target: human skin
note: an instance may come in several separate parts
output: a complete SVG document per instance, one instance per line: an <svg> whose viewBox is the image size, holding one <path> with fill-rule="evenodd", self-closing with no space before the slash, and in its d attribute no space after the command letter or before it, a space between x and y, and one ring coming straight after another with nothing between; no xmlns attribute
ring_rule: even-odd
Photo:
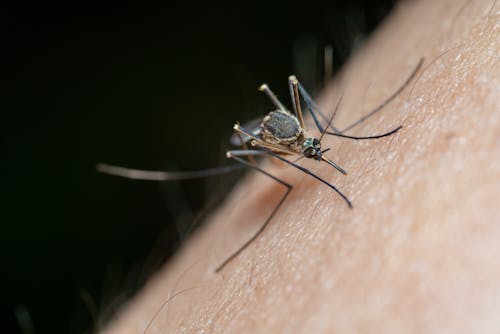
<svg viewBox="0 0 500 334"><path fill-rule="evenodd" d="M219 273L214 273L215 268L250 237L262 224L286 189L281 185L261 174L251 173L239 184L225 203L185 245L174 259L166 265L105 329L104 333L143 333L148 325L148 333L367 333L499 333L500 326L500 5L492 1L423 0L400 3L390 17L345 66L337 80L326 89L320 101L324 111L330 110L342 92L344 97L335 123L339 128L354 121L386 99L404 82L421 57L425 57L424 65L410 85L385 109L349 133L355 135L378 134L402 125L403 129L392 136L376 140L356 141L326 136L322 146L333 148L326 155L348 171L345 177L326 164L304 159L299 162L338 187L353 202L353 210L333 191L300 171L266 162L260 166L294 186L292 192L262 235Z"/></svg>

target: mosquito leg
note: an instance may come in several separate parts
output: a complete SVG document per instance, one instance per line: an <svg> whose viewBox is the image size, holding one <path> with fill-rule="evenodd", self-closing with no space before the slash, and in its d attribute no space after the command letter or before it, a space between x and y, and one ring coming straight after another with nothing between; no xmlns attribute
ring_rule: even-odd
<svg viewBox="0 0 500 334"><path fill-rule="evenodd" d="M424 58L421 58L413 71L403 84L387 99L380 105L361 118L355 122L351 124L342 130L338 130L332 124L329 128L334 132L338 134L341 134L355 127L374 115L395 99L409 84L413 79L416 75L423 64ZM299 90L302 95L305 102L308 110L311 114L314 121L321 133L324 129L319 122L318 117L321 117L322 121L326 123L328 121L326 117L303 86L302 86L299 81L298 86Z"/></svg>
<svg viewBox="0 0 500 334"><path fill-rule="evenodd" d="M342 133L352 129L363 122L367 119L371 117L382 109L396 98L409 84L416 75L419 70L423 64L424 58L421 58L413 71L403 84L388 98L384 102L364 116L355 122L351 124L342 130L340 131L335 131Z"/></svg>
<svg viewBox="0 0 500 334"><path fill-rule="evenodd" d="M298 103L295 102L295 95L294 90L291 79L294 78L296 81L296 77L294 75L290 75L288 79L289 91L290 95L290 99L292 102L293 111L295 116L298 118L297 109L297 105L300 105L300 99Z"/></svg>
<svg viewBox="0 0 500 334"><path fill-rule="evenodd" d="M318 116L319 115L324 123L328 123L328 119L326 117L321 111L318 105L317 105L309 94L301 84L297 81L299 90L303 98L308 110L311 115L316 126L321 133L325 130L319 121ZM330 124L329 128L336 132L341 132Z"/></svg>
<svg viewBox="0 0 500 334"><path fill-rule="evenodd" d="M295 115L297 118L301 127L304 128L304 123L299 94L298 87L298 82L297 78L293 75L291 75L288 80L289 84L289 88L291 96L291 99L293 103L293 108Z"/></svg>
<svg viewBox="0 0 500 334"><path fill-rule="evenodd" d="M283 159L281 155L292 155L296 154L295 152L285 149L281 146L273 144L267 143L257 138L256 138L251 141L251 146L261 149L265 152L273 152L273 155L280 155L280 156L279 159ZM321 155L321 160L329 164L343 174L347 174L348 173L334 162L327 158ZM311 175L314 177L327 184L340 194L343 198L347 200L350 207L350 203L344 195L339 192L336 188L327 182L320 178L315 175ZM240 131L244 134L247 134L248 131L236 124L234 128L236 131ZM336 107L335 111L332 115L329 124L330 124L340 104L340 99ZM294 164L294 163L287 160L287 162L296 167L302 170L303 167ZM325 133L323 130L320 140L321 142L321 139ZM307 174L312 174L307 169Z"/></svg>
<svg viewBox="0 0 500 334"><path fill-rule="evenodd" d="M253 242L261 235L272 219L275 215L286 199L294 186L276 177L257 166L241 158L241 156L261 155L265 152L254 150L236 150L227 152L227 157L232 159L240 163L244 166L253 169L262 173L285 186L287 188L286 192L280 200L264 223L255 233L252 237L248 240L235 252L231 255L223 262L216 268L215 273L219 272L229 263L233 260Z"/></svg>
<svg viewBox="0 0 500 334"><path fill-rule="evenodd" d="M326 134L327 134L343 138L351 139L356 140L363 140L376 139L392 135L401 129L402 129L402 126L399 126L394 129L388 132L382 134L369 136L352 136L346 135L339 133L331 132L327 131Z"/></svg>
<svg viewBox="0 0 500 334"><path fill-rule="evenodd" d="M398 127L388 132L381 134L377 135L365 136L352 136L346 135L339 133L328 131L327 130L330 126L331 125L333 120L339 109L343 95L341 95L333 112L326 127L321 134L320 138L319 139L320 143L325 134L327 134L349 139L360 140L376 139L384 137L389 136L400 130L403 126L398 126Z"/></svg>
<svg viewBox="0 0 500 334"><path fill-rule="evenodd" d="M295 154L295 152L292 152L284 148L277 145L271 144L265 142L261 139L252 135L249 131L242 127L241 127L238 123L233 126L233 130L238 133L240 133L250 137L251 139L250 144L255 147L256 145L261 146L274 151L275 152L281 154Z"/></svg>
<svg viewBox="0 0 500 334"><path fill-rule="evenodd" d="M244 141L243 138L242 134L239 132L235 132L238 137L239 137L241 144L243 150L249 150L249 148L247 144L248 143ZM256 164L256 160L255 160L254 156L250 155L247 157L249 162L253 164Z"/></svg>
<svg viewBox="0 0 500 334"><path fill-rule="evenodd" d="M276 96L270 89L267 84L263 84L257 89L260 91L264 92L269 98L276 107L281 110L285 111L287 110L285 107L279 100Z"/></svg>
<svg viewBox="0 0 500 334"><path fill-rule="evenodd" d="M332 123L333 118L328 120L318 106L311 97L302 85L299 82L299 88L302 95L311 114L316 125L320 131L322 137L324 134L335 135L341 137L355 139L373 139L382 137L390 135L394 133L399 130L401 126L396 129L384 134L380 135L362 137L358 137L343 135L341 133L347 130L340 131L333 126ZM328 122L327 127L323 129L318 120L316 113L321 117L324 122ZM338 102L333 115L336 115L341 99L341 97ZM334 131L325 131L328 129L332 129Z"/></svg>
<svg viewBox="0 0 500 334"><path fill-rule="evenodd" d="M336 105L334 110L330 118L326 127L321 133L319 140L321 143L322 139L327 131L331 126L334 118L338 111L342 100L343 94L341 94Z"/></svg>
<svg viewBox="0 0 500 334"><path fill-rule="evenodd" d="M238 122L234 124L233 128L234 132L239 133L247 137L252 140L260 140L260 139L249 131L244 128L243 128Z"/></svg>
<svg viewBox="0 0 500 334"><path fill-rule="evenodd" d="M280 155L266 148L262 147L261 150L265 153L274 157L298 169L308 175L309 175L314 178L326 185L330 188L332 189L341 196L349 207L352 208L352 204L348 198L339 190L334 186L322 178L305 168L293 162L286 159Z"/></svg>
<svg viewBox="0 0 500 334"><path fill-rule="evenodd" d="M324 47L323 58L324 78L323 76L324 83L323 81L323 86L326 87L329 81L333 76L333 49L332 45L328 45Z"/></svg>
<svg viewBox="0 0 500 334"><path fill-rule="evenodd" d="M238 164L222 166L196 171L174 172L155 171L141 170L122 167L103 163L98 163L96 169L100 172L106 174L118 176L131 179L155 181L168 181L192 179L203 178L216 175L227 174L244 167Z"/></svg>

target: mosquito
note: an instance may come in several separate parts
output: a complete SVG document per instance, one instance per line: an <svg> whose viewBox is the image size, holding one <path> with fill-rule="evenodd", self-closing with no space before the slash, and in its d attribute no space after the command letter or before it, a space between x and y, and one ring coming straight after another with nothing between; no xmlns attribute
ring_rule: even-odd
<svg viewBox="0 0 500 334"><path fill-rule="evenodd" d="M262 84L258 89L268 96L275 108L260 120L252 122L249 126L242 126L237 121L233 128L234 134L230 142L242 148L225 152L228 159L236 160L237 164L196 171L178 172L150 171L132 169L100 163L96 166L100 172L133 179L163 181L202 178L215 175L225 174L241 168L248 168L260 172L284 186L287 190L261 227L242 246L223 261L214 271L218 273L240 254L262 234L280 208L286 200L293 188L291 184L271 174L260 167L255 160L256 157L266 156L276 158L284 163L297 169L324 184L340 196L349 208L353 207L351 201L335 186L313 172L297 163L302 157L326 163L342 174L348 174L345 170L324 154L331 148L322 149L322 140L325 135L330 135L353 140L371 140L391 136L403 127L399 126L385 133L367 136L352 136L344 134L365 121L377 113L398 96L410 83L423 64L423 57L404 83L388 98L380 105L353 123L341 130L337 129L333 124L333 120L338 111L342 97L340 97L331 116L328 120L308 93L295 76L289 76L288 83L292 105L292 111L288 110L271 90L267 84ZM320 134L318 138L312 136L304 121L300 96L305 103L306 108Z"/></svg>

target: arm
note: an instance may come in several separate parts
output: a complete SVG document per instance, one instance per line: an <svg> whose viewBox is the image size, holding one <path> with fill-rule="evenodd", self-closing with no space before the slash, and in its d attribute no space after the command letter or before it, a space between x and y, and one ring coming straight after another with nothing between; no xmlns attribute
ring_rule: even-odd
<svg viewBox="0 0 500 334"><path fill-rule="evenodd" d="M390 18L345 67L340 81L326 89L321 106L332 106L342 89L344 98L336 123L340 128L353 122L381 102L399 86L422 56L427 60L416 80L381 113L348 134L368 135L402 125L403 129L393 136L371 141L359 142L331 137L325 140L324 147L332 147L329 156L349 171L347 176L333 172L329 166L307 161L302 162L340 188L353 202L354 210L348 209L342 199L323 185L293 169L264 164L265 169L294 185L293 191L264 234L218 275L213 270L257 230L285 190L276 182L252 173L235 189L230 197L166 268L158 274L107 329L106 333L140 333L159 310L148 332L174 332L184 327L189 332L273 333L284 332L328 333L337 332L370 332L389 333L442 331L449 332L493 332L499 330L498 306L500 299L500 220L499 216L500 180L500 4L491 10L493 1L425 0L401 3Z"/></svg>

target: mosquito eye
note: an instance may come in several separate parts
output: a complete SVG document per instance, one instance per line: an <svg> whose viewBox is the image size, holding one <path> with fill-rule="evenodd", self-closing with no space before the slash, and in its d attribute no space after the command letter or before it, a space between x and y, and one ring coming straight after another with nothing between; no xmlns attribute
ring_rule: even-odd
<svg viewBox="0 0 500 334"><path fill-rule="evenodd" d="M303 152L303 155L308 158L312 158L313 157L317 154L317 150L311 147L306 148Z"/></svg>
<svg viewBox="0 0 500 334"><path fill-rule="evenodd" d="M320 144L319 140L315 138L313 141L313 145L315 146L318 146Z"/></svg>

